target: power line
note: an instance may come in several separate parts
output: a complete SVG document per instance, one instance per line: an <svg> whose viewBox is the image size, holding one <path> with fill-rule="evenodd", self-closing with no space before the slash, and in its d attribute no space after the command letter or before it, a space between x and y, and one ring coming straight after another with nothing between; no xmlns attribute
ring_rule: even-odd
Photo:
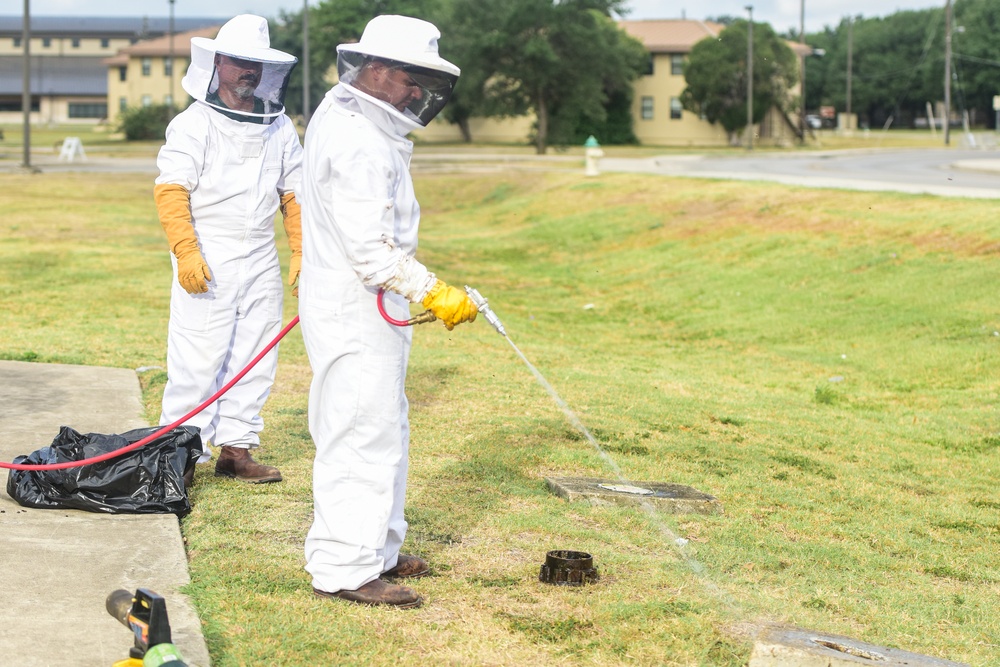
<svg viewBox="0 0 1000 667"><path fill-rule="evenodd" d="M912 77L914 72L923 66L923 62L919 62L911 67L885 72L879 72L867 75L854 73L854 78L867 82L875 82L887 79L895 79L900 77L900 75L909 74L910 78L906 80L908 84Z"/></svg>
<svg viewBox="0 0 1000 667"><path fill-rule="evenodd" d="M952 53L953 58L967 60L969 61L996 67L1000 67L1000 61L986 59L974 56Z"/></svg>

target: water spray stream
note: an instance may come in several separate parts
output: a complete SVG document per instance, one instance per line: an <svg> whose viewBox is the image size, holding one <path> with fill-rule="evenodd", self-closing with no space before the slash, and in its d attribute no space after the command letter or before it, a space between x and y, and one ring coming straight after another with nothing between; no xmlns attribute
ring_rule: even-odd
<svg viewBox="0 0 1000 667"><path fill-rule="evenodd" d="M686 563L689 568L701 579L703 584L732 611L737 611L737 605L731 597L707 578L705 567L688 552L686 540L670 529L660 516L654 505L644 498L639 498L639 503L652 521ZM538 381L573 426L585 436L590 444L614 472L621 484L631 484L631 480L627 479L621 468L597 441L587 428L535 366L528 359L509 336L505 334L507 341Z"/></svg>
<svg viewBox="0 0 1000 667"><path fill-rule="evenodd" d="M600 445L582 422L539 371L516 345L510 337L498 317L493 311L488 302L476 289L466 285L464 290L477 307L478 311L499 334L503 336L526 365L539 383L553 399L573 426L583 434L591 445L608 465L623 484L630 486L630 482L624 475L621 469ZM667 526L653 504L644 499L639 499L640 504L654 523L695 575L699 577L703 585L733 613L740 616L740 610L731 596L708 579L704 566L691 555L686 548L688 541L678 535ZM390 319L383 310L383 315L389 322L398 326L404 326L416 323L413 321L397 321Z"/></svg>
<svg viewBox="0 0 1000 667"><path fill-rule="evenodd" d="M739 613L738 606L731 596L708 579L704 566L689 553L686 547L688 541L679 536L666 525L654 505L643 498L639 498L639 503L659 530L683 559L694 574L698 576L704 586L726 605L731 612ZM625 477L620 467L600 445L582 422L539 371L527 358L505 332L504 337L518 355L524 362L539 383L552 398L572 425L583 434L591 445L614 472L622 484L630 485L631 481Z"/></svg>

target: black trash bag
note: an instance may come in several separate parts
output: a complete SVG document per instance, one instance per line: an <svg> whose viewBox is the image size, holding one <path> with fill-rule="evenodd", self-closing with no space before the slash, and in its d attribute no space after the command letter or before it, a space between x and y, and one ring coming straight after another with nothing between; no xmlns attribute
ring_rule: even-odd
<svg viewBox="0 0 1000 667"><path fill-rule="evenodd" d="M193 469L203 450L199 428L181 425L144 445L125 454L95 464L56 470L11 470L7 483L7 493L22 506L46 509L77 509L94 512L144 514L159 513L187 514L191 508L183 478L185 472ZM51 445L14 459L15 464L42 465L84 460L126 447L158 431L160 427L150 427L112 435L90 433L83 435L64 425Z"/></svg>

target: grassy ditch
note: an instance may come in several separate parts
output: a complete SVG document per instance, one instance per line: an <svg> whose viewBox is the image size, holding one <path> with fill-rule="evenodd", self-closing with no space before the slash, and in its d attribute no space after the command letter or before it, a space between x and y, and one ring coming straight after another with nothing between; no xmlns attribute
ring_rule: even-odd
<svg viewBox="0 0 1000 667"><path fill-rule="evenodd" d="M482 321L450 332L435 324L417 328L408 381L412 427L408 550L430 560L434 575L417 583L428 604L414 612L360 608L312 598L301 546L311 519L311 447L306 420L309 368L298 330L282 342L279 376L265 413L263 460L283 469L284 483L252 488L199 471L192 495L195 510L182 521L192 576L189 592L201 614L214 665L396 664L744 665L758 627L776 622L978 665L1000 664L998 459L1000 440L996 411L1000 322L996 307L1000 231L993 202L626 175L510 174L421 174L416 182L425 216L420 257L447 282L473 284L488 298L512 337L630 480L685 483L720 499L723 515L650 515L639 509L570 503L546 491L545 476L615 477L606 460L568 420L503 339ZM140 373L149 420L156 418L162 383L170 270L146 175L2 175L0 239L0 359L153 368ZM582 589L548 587L535 579L549 548L592 552L602 580Z"/></svg>

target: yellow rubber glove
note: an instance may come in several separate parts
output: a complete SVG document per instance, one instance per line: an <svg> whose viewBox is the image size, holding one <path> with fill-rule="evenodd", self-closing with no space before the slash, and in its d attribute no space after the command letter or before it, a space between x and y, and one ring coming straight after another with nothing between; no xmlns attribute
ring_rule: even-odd
<svg viewBox="0 0 1000 667"><path fill-rule="evenodd" d="M160 222L166 233L170 249L177 259L178 271L178 281L188 293L194 294L207 292L208 288L207 282L212 279L209 269L200 250L191 220L190 205L190 194L183 186L174 184L157 184L154 188L154 197Z"/></svg>
<svg viewBox="0 0 1000 667"><path fill-rule="evenodd" d="M448 330L452 330L457 324L474 321L478 312L477 307L463 290L449 286L439 278L423 300L422 305L444 323Z"/></svg>
<svg viewBox="0 0 1000 667"><path fill-rule="evenodd" d="M298 287L296 283L301 270L302 252L301 209L292 191L282 195L280 208L283 216L283 224L291 251L288 281L288 285L293 287L292 294L298 297Z"/></svg>

